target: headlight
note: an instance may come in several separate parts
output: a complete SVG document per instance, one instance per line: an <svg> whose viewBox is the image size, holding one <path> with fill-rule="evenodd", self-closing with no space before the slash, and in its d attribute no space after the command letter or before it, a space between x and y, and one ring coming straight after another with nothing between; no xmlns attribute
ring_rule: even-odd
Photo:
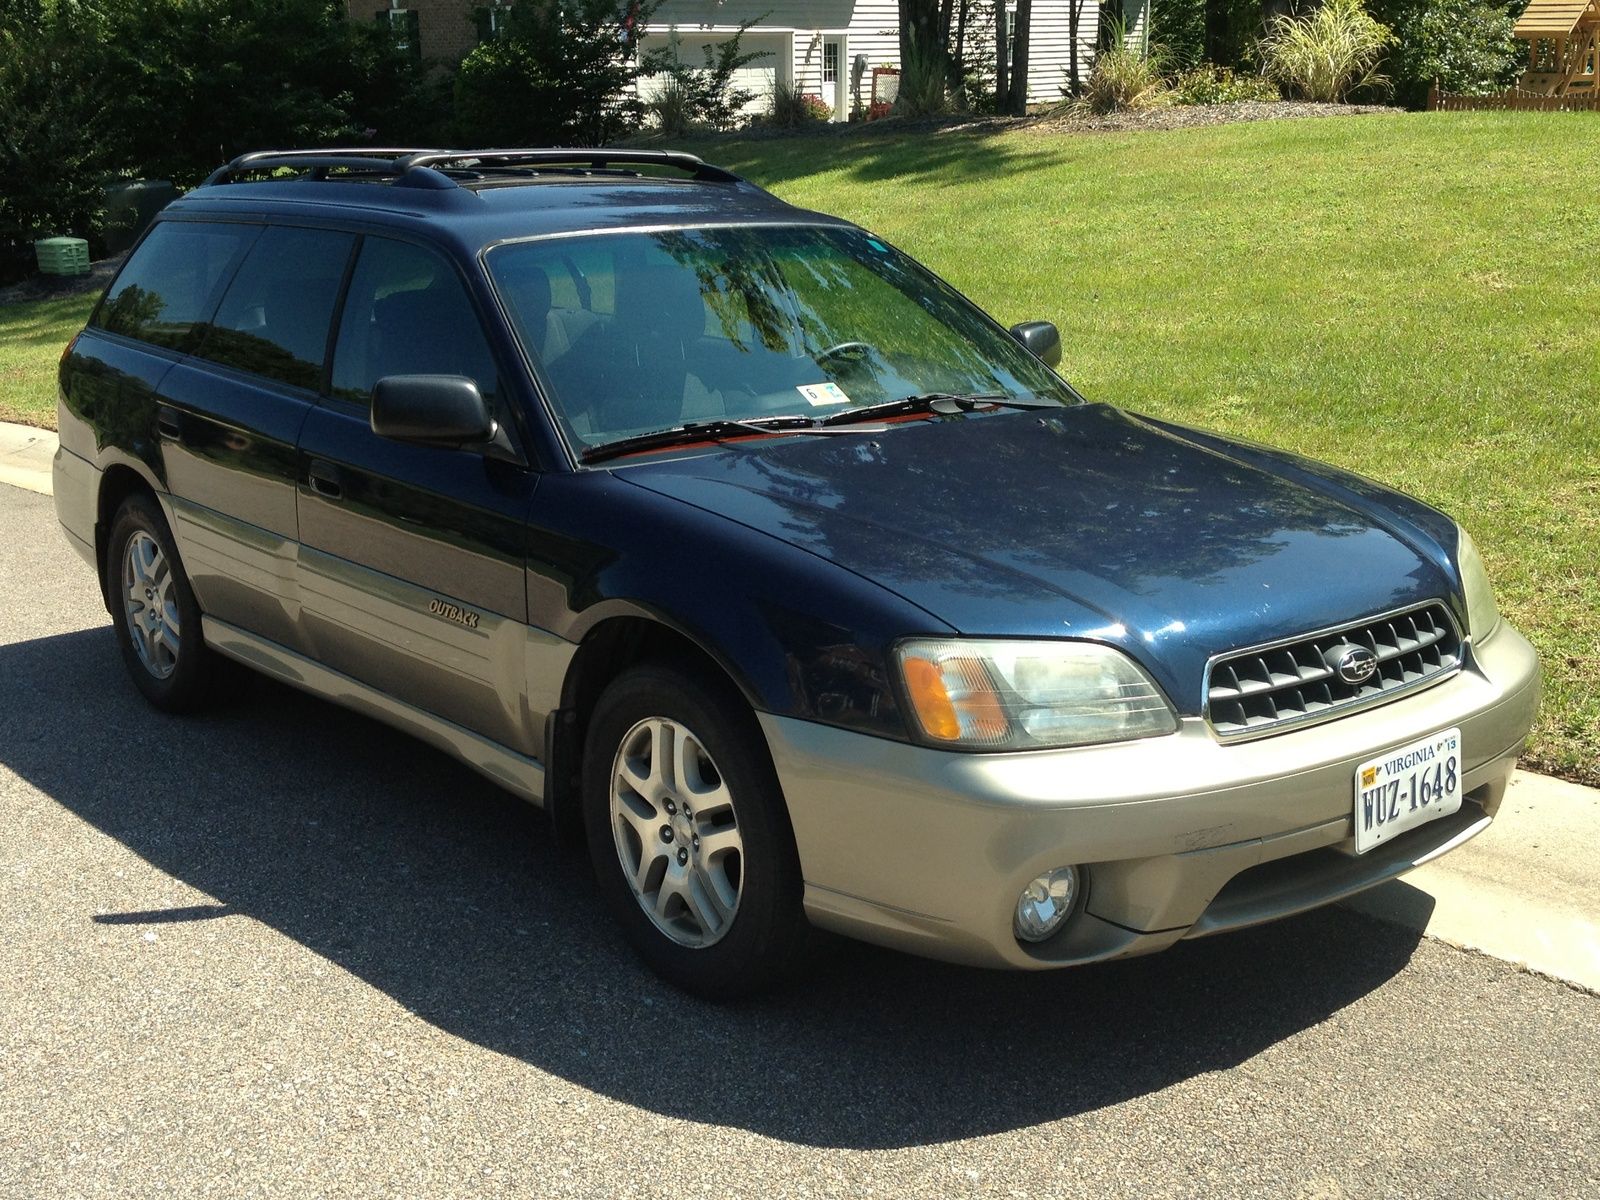
<svg viewBox="0 0 1600 1200"><path fill-rule="evenodd" d="M1480 644L1488 638L1501 622L1490 581L1474 542L1464 529L1460 529L1457 560L1467 607L1467 618L1470 632L1474 640Z"/></svg>
<svg viewBox="0 0 1600 1200"><path fill-rule="evenodd" d="M1158 687L1129 657L1109 647L1088 642L918 639L901 643L897 649L898 664L916 721L928 740L954 747L996 749L1059 747L1136 739L1173 733L1178 727L1177 717Z"/></svg>

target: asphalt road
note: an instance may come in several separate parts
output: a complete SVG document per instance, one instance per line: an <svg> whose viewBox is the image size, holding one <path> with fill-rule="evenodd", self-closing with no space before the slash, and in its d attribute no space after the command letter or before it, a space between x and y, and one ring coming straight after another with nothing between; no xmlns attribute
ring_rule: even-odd
<svg viewBox="0 0 1600 1200"><path fill-rule="evenodd" d="M1340 909L1110 967L1027 977L959 970L838 942L823 949L810 979L785 994L743 1007L714 1008L670 991L639 968L603 918L583 870L559 854L534 814L447 759L387 729L264 681L248 679L214 716L174 720L148 710L126 680L89 573L58 535L49 498L0 489L0 1196L145 1196L1203 1196L1600 1196L1600 999Z"/></svg>

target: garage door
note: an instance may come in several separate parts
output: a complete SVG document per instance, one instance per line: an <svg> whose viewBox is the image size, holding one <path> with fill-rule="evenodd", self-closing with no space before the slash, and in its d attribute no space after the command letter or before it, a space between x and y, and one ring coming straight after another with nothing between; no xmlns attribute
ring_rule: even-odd
<svg viewBox="0 0 1600 1200"><path fill-rule="evenodd" d="M758 53L763 56L733 74L733 85L754 95L743 111L748 115L763 114L769 110L771 96L778 78L788 78L788 70L779 73L789 53L789 36L785 34L757 34L752 32L744 34L740 43L742 53ZM676 53L685 64L700 67L705 61L702 45L712 45L714 54L726 40L724 36L688 30L676 34ZM671 34L648 34L641 39L641 49L646 53L672 46ZM640 96L647 100L661 87L660 77L648 77L639 81Z"/></svg>

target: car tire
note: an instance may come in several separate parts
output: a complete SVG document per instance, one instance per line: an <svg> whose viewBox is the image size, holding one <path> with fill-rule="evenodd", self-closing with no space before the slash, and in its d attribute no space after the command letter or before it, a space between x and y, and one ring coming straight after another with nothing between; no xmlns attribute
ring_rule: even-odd
<svg viewBox="0 0 1600 1200"><path fill-rule="evenodd" d="M582 799L585 830L598 885L632 945L652 970L681 989L710 1000L733 1000L768 989L791 973L804 956L811 934L802 909L803 884L792 832L778 782L751 711L732 690L676 665L649 664L629 670L606 689L595 708L585 740Z"/></svg>
<svg viewBox="0 0 1600 1200"><path fill-rule="evenodd" d="M154 497L137 493L123 502L112 522L103 569L117 640L134 684L153 706L167 712L191 711L209 699L220 665L201 639L201 613L178 554L167 522Z"/></svg>

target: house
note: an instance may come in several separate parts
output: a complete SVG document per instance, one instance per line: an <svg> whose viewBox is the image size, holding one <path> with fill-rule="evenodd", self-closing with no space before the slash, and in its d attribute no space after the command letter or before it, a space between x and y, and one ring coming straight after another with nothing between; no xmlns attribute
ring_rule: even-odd
<svg viewBox="0 0 1600 1200"><path fill-rule="evenodd" d="M703 61L701 46L720 42L751 18L757 22L741 39L741 49L766 55L744 71L737 84L758 95L749 108L759 112L776 85L798 86L801 91L820 96L832 111L834 120L846 120L855 104L865 109L873 100L873 69L901 65L897 0L662 0L641 40L646 49L666 46L675 38L683 60L696 65ZM1098 38L1100 4L1095 0L1033 0L1027 94L1031 104L1060 100L1066 70L1071 60L1070 11L1076 1L1079 8L1078 55L1080 71L1087 73ZM968 9L976 43L993 49L993 34L992 25L994 0L971 0ZM1014 22L1015 0L1006 3ZM1149 0L1129 0L1142 7Z"/></svg>
<svg viewBox="0 0 1600 1200"><path fill-rule="evenodd" d="M741 50L763 55L742 71L735 84L756 94L748 109L759 113L779 83L822 97L836 120L846 120L855 104L865 109L873 100L874 69L900 66L898 5L896 0L662 0L640 35L643 50L674 46L684 61L698 66L703 60L702 46L720 44L751 19L756 22L741 38ZM351 18L387 21L418 58L455 61L496 31L511 0L346 0ZM1059 101L1072 57L1071 15L1078 9L1077 54L1079 70L1086 77L1102 32L1101 0L1033 0L1028 77L1029 103ZM964 0L970 26L969 51L994 52L994 3L1006 3L1009 26L1014 23L1015 0ZM1146 34L1150 0L1106 0L1106 9L1120 11L1130 44L1142 44ZM891 84L880 80L880 99ZM951 0L959 13L963 0Z"/></svg>

